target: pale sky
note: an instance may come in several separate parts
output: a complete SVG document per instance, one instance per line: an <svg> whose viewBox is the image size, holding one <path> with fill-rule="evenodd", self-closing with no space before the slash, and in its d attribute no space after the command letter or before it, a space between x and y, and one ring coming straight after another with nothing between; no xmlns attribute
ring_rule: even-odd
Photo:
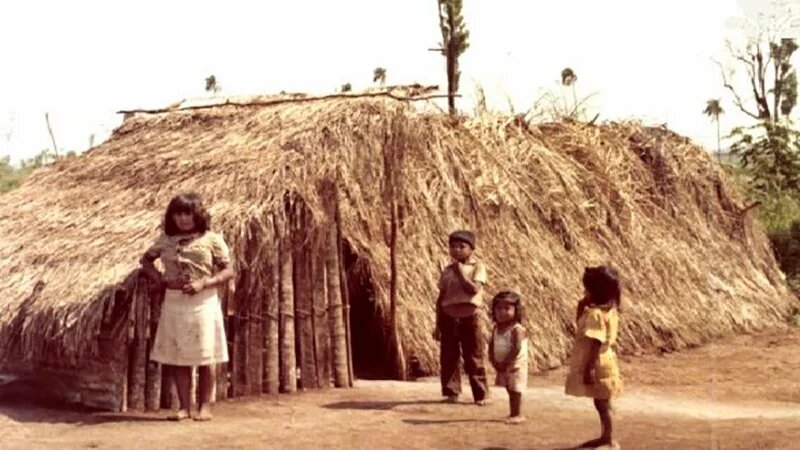
<svg viewBox="0 0 800 450"><path fill-rule="evenodd" d="M10 155L15 162L51 146L43 114L49 111L59 149L85 151L93 134L98 145L122 120L114 111L139 107L162 107L181 99L203 96L204 77L215 73L225 95L289 92L330 93L348 81L357 90L372 86L372 71L377 65L387 68L387 84L419 83L446 86L443 57L428 50L441 40L434 0L313 0L299 1L277 0L213 2L162 0L115 1L1 0L0 15L0 155ZM569 65L578 74L578 96L598 93L591 104L602 120L637 118L653 124L663 123L711 149L716 147L715 129L702 111L708 98L724 97L723 130L743 123L721 86L719 71L710 58L725 56L724 39L732 33L725 21L742 13L738 0L547 0L464 0L471 45L462 58L461 109L469 109L476 82L484 87L491 107L504 108L509 97L518 112L528 109L544 88L555 88L561 69Z"/></svg>

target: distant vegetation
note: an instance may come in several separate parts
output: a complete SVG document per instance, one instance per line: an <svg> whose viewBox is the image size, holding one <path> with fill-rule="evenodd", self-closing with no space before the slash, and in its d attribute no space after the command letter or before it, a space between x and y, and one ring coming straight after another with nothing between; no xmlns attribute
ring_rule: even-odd
<svg viewBox="0 0 800 450"><path fill-rule="evenodd" d="M4 193L16 188L21 184L25 177L35 170L58 159L75 156L75 152L68 152L62 156L55 156L50 150L43 150L34 157L23 161L18 165L12 165L9 156L0 157L0 193Z"/></svg>
<svg viewBox="0 0 800 450"><path fill-rule="evenodd" d="M723 88L728 92L731 106L750 118L750 123L736 125L728 138L733 140L729 154L719 154L720 162L737 183L751 204L758 202L758 216L771 241L778 262L796 292L800 292L800 132L792 119L798 98L798 78L792 60L799 48L795 38L786 38L788 28L800 18L788 0L774 0L769 3L772 12L741 20L742 39L738 44L728 41L729 64L718 62ZM704 113L711 119L719 133L720 116L725 113L720 99L713 98L707 101ZM718 153L721 148L718 135Z"/></svg>

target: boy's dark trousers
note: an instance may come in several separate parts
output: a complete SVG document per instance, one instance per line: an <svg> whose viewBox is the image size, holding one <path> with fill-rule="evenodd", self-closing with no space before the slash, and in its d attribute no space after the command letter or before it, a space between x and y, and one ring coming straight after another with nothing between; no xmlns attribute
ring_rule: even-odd
<svg viewBox="0 0 800 450"><path fill-rule="evenodd" d="M440 359L442 394L446 396L460 395L461 389L460 361L463 354L464 367L469 379L474 401L484 400L487 395L487 380L484 365L484 340L481 332L480 321L478 314L463 318L453 318L445 314L441 314L439 326L441 335L441 346Z"/></svg>

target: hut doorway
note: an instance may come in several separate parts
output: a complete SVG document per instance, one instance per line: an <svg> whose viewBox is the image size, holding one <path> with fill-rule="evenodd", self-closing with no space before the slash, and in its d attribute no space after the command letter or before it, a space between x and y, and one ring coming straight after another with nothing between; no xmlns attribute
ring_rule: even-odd
<svg viewBox="0 0 800 450"><path fill-rule="evenodd" d="M374 287L370 274L368 262L354 254L350 247L344 242L343 249L348 291L350 306L350 318L352 359L354 376L361 379L392 379L395 372L389 346L390 338L381 307L376 298Z"/></svg>

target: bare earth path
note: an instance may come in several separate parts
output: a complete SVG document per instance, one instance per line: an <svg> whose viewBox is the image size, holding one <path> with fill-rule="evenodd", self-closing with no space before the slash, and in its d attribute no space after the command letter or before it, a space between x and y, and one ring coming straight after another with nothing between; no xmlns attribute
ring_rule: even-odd
<svg viewBox="0 0 800 450"><path fill-rule="evenodd" d="M524 406L530 421L518 427L501 423L508 410L504 391L493 390L494 403L481 409L468 403L449 405L438 403L438 385L430 380L412 383L359 381L355 389L303 393L298 395L226 402L216 405L213 423L170 423L163 420L164 414L91 414L18 404L0 404L0 449L32 448L279 448L283 449L328 448L414 449L418 448L489 449L511 448L552 449L567 448L596 435L599 429L589 400L566 397L562 393L563 370L533 378ZM627 393L617 404L618 440L625 449L800 449L800 331L741 337L679 354L628 359L623 364Z"/></svg>

